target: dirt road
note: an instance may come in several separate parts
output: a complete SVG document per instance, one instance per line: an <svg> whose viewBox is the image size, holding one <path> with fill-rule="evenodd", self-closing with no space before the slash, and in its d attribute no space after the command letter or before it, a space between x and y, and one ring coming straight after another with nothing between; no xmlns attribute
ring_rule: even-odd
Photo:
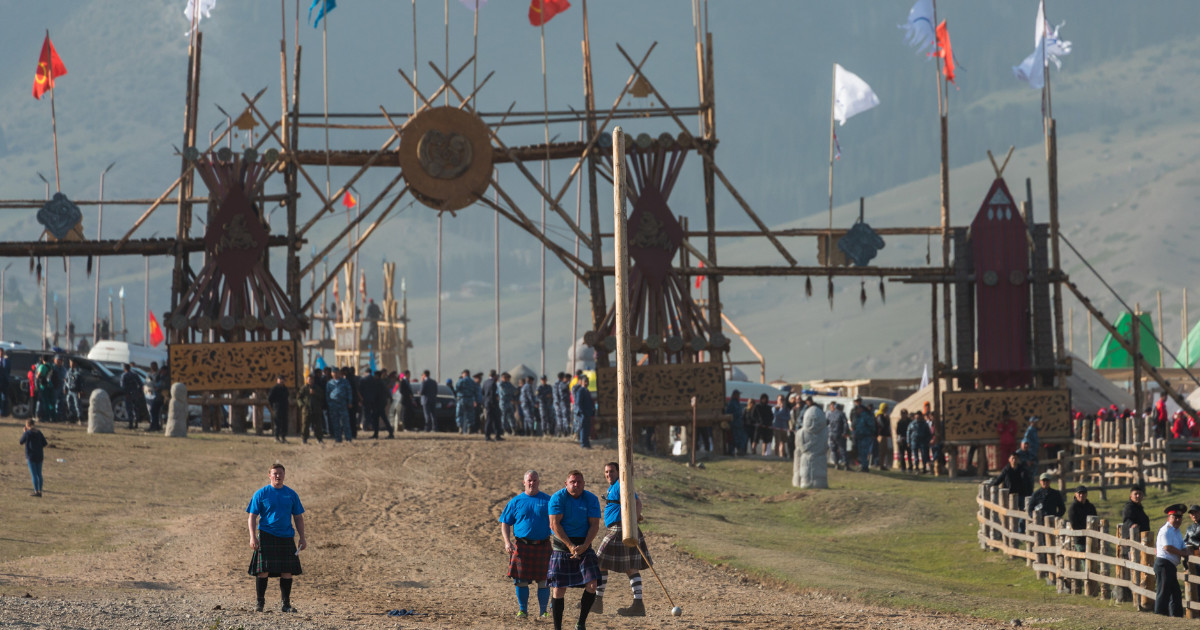
<svg viewBox="0 0 1200 630"><path fill-rule="evenodd" d="M19 424L0 419L0 444L7 444L0 470L0 624L50 628L551 628L550 619L519 620L496 519L507 501L519 490L522 472L533 467L541 473L543 491L554 493L574 467L585 471L589 491L603 494L602 466L616 454L602 446L589 451L563 440L516 438L497 444L456 436L400 433L395 440L362 440L352 444L277 445L268 437L193 434L189 439L171 439L119 429L116 435L88 436L82 428L49 426L44 498L28 498L28 474L17 443ZM605 614L589 617L588 628L712 629L721 628L991 628L1001 624L968 618L867 606L837 594L817 593L762 583L731 570L713 567L673 548L670 534L647 535L658 571L684 616L670 617L668 602L651 572L643 573L648 616L637 620L617 617L614 611L632 598L622 578L610 582ZM287 482L304 501L310 549L301 554L305 573L294 581L293 602L300 614L253 613L253 581L246 573L249 556L245 506L275 460L287 465ZM678 465L665 460L639 459L638 475L652 475L657 467ZM578 590L568 594L568 628L573 627ZM271 581L267 608L278 610L277 582ZM416 610L417 616L387 617L392 609Z"/></svg>

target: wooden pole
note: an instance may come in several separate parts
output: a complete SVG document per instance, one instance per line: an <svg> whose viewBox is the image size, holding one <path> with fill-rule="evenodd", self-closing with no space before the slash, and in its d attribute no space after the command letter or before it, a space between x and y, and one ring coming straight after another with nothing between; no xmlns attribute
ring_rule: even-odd
<svg viewBox="0 0 1200 630"><path fill-rule="evenodd" d="M834 163L835 159L835 124L837 63L833 67L833 76L831 84L831 105L829 147L828 207L829 232L825 246L825 259L821 262L827 266L832 266L832 256L833 202Z"/></svg>
<svg viewBox="0 0 1200 630"><path fill-rule="evenodd" d="M588 195L589 201L592 260L592 267L587 269L591 312L591 330L600 330L607 313L604 277L594 270L603 265L603 255L601 238L597 184L597 171L600 165L599 156L593 153L588 158ZM587 0L582 0L581 5L583 28L582 53L583 59L585 104L586 110L586 134L589 138L597 136L597 128L592 61L590 51L590 33ZM609 367L609 353L597 351L595 355L597 367Z"/></svg>
<svg viewBox="0 0 1200 630"><path fill-rule="evenodd" d="M1183 332L1184 357L1180 363L1186 368L1191 368L1190 341L1190 330L1188 330L1189 319L1188 316L1188 304L1186 286L1183 290L1183 294L1182 298L1183 302L1182 312Z"/></svg>
<svg viewBox="0 0 1200 630"><path fill-rule="evenodd" d="M1087 360L1089 367L1093 364L1095 357L1093 345L1093 340L1092 323L1093 319L1090 315L1086 317L1087 323L1088 356Z"/></svg>
<svg viewBox="0 0 1200 630"><path fill-rule="evenodd" d="M1068 320L1069 324L1068 329L1069 332L1068 337L1068 347L1069 351L1073 353L1073 307L1068 310Z"/></svg>
<svg viewBox="0 0 1200 630"><path fill-rule="evenodd" d="M47 67L44 72L46 77L49 77L49 81L51 97L52 127L55 175L56 192L61 192L60 177L56 123L55 103L54 76L53 67ZM47 41L49 41L49 33L47 28L46 33Z"/></svg>
<svg viewBox="0 0 1200 630"><path fill-rule="evenodd" d="M617 367L618 455L623 542L627 547L636 547L638 543L636 509L632 484L632 450L633 436L631 380L632 374L632 353L629 341L629 258L627 248L627 229L624 203L626 182L625 147L624 131L618 126L613 129L614 231L614 263L616 268L615 289L615 326Z"/></svg>
<svg viewBox="0 0 1200 630"><path fill-rule="evenodd" d="M1165 338L1165 330L1163 323L1162 303L1161 290L1156 291L1158 327L1158 342L1160 357L1159 367L1166 367L1165 358L1165 351L1163 339Z"/></svg>
<svg viewBox="0 0 1200 630"><path fill-rule="evenodd" d="M1132 312L1131 333L1131 340L1132 350L1131 354L1133 370L1133 393L1135 405L1134 410L1136 414L1141 414L1143 407L1143 396L1141 364L1140 360L1141 354L1141 318L1140 305L1136 305L1136 310Z"/></svg>

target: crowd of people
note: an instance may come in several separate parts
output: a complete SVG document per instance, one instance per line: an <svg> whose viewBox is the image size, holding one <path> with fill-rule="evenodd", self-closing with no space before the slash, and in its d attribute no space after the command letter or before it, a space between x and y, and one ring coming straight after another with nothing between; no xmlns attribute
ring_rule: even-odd
<svg viewBox="0 0 1200 630"><path fill-rule="evenodd" d="M822 408L811 395L806 396L796 393L777 397L773 405L768 394L742 401L740 390L733 390L724 411L732 418L725 442L727 455L756 455L793 459L795 445L795 434L803 424L804 415L811 408L819 409L828 427L830 460L837 469L869 472L871 465L882 471L894 466L901 470L924 474L934 472L936 464L945 460L938 437L936 414L928 404L911 414L903 408L896 417L894 435L892 415L885 401L874 406L857 396L848 414L841 403L831 400ZM705 445L705 435L701 431L698 444Z"/></svg>
<svg viewBox="0 0 1200 630"><path fill-rule="evenodd" d="M311 372L295 396L300 415L301 441L306 444L311 437L322 443L327 435L338 443L357 439L360 431L371 431L371 439L379 439L381 430L386 431L388 440L398 431L438 431L439 384L427 369L419 376L381 370L367 371L360 377L352 367L325 367ZM488 376L463 369L457 381L448 379L446 384L454 397L454 426L462 435L483 434L485 441L503 441L505 435L577 437L584 448L589 448L596 405L588 387L588 377L581 370L573 376L560 372L552 385L546 378L523 377L515 385L510 374L491 371ZM288 391L281 378L268 395L273 417L272 423L277 441L286 441Z"/></svg>

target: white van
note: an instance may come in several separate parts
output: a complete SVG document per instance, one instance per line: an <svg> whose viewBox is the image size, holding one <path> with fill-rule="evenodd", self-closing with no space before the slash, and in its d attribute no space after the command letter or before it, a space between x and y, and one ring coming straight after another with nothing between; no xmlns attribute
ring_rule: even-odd
<svg viewBox="0 0 1200 630"><path fill-rule="evenodd" d="M127 363L147 369L153 361L161 365L166 363L168 356L167 351L131 343L111 340L103 340L96 343L86 357L93 360L119 364Z"/></svg>

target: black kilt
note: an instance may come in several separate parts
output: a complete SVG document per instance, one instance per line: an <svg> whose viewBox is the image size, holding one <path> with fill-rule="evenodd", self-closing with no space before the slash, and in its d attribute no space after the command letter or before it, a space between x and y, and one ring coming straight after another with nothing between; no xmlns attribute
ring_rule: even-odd
<svg viewBox="0 0 1200 630"><path fill-rule="evenodd" d="M638 527L638 547L628 547L623 542L622 528L618 524L609 528L607 533L600 546L598 555L599 565L602 570L624 573L648 569L650 565L645 561L650 558L642 532ZM645 553L645 559L641 556ZM638 551L640 547L642 554Z"/></svg>
<svg viewBox="0 0 1200 630"><path fill-rule="evenodd" d="M257 575L264 572L268 573L268 577L279 577L283 573L288 573L294 576L302 574L301 566L293 537L278 537L263 531L259 529L259 549L253 551L248 570L249 575Z"/></svg>
<svg viewBox="0 0 1200 630"><path fill-rule="evenodd" d="M551 552L551 545L549 539L538 541L528 541L518 538L516 542L516 551L511 555L507 577L526 582L538 582L546 580Z"/></svg>

